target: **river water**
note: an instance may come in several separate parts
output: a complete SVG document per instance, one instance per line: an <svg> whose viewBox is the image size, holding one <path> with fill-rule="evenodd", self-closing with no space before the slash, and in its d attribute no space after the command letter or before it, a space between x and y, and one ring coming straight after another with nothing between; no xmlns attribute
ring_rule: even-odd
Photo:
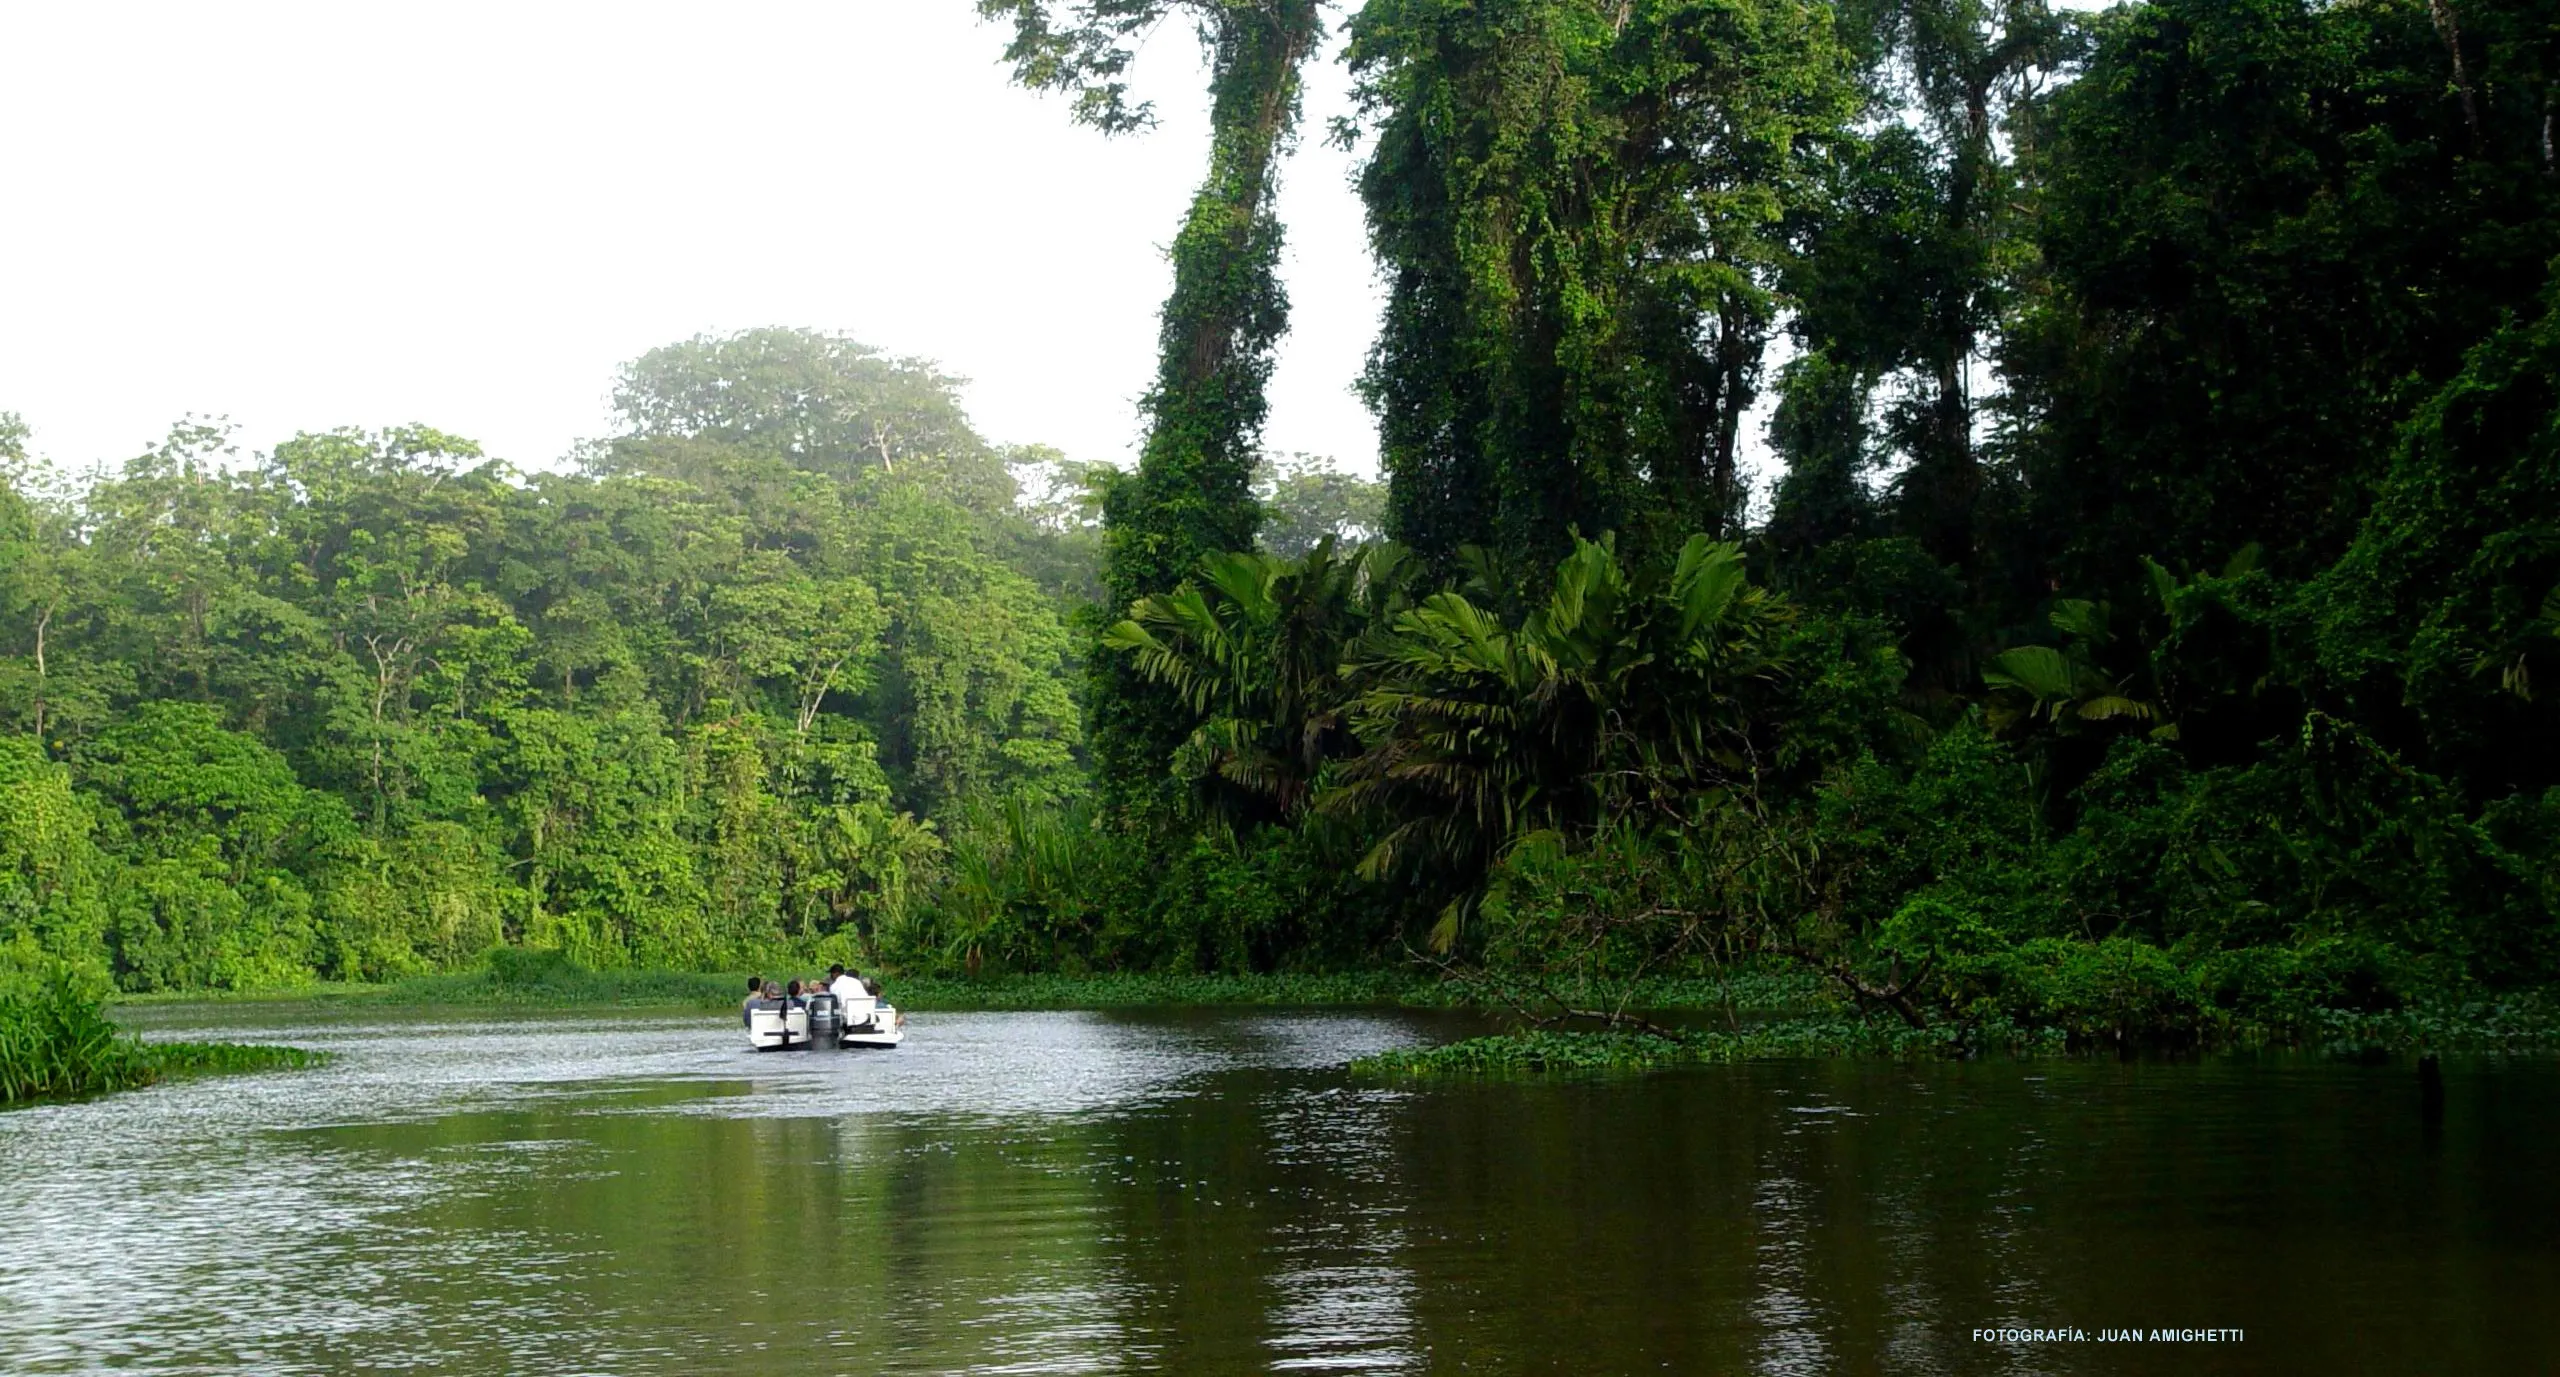
<svg viewBox="0 0 2560 1377"><path fill-rule="evenodd" d="M1753 1065L1613 1080L1406 1086L1361 1082L1339 1068L1355 1054L1450 1035L1457 1025L1422 1015L1322 1012L920 1014L897 1052L751 1055L718 1017L384 1015L265 1006L142 1010L150 1035L285 1040L338 1053L323 1070L207 1080L0 1114L0 1371L622 1373L1611 1373L2560 1372L2560 1067L2546 1060L2452 1062L2442 1128L2423 1126L2411 1068L2308 1060ZM2240 1331L2216 1344L2151 1342L2157 1329ZM2080 1330L2085 1340L1975 1338L1998 1328ZM2143 1344L2099 1343L2103 1331L2139 1328Z"/></svg>

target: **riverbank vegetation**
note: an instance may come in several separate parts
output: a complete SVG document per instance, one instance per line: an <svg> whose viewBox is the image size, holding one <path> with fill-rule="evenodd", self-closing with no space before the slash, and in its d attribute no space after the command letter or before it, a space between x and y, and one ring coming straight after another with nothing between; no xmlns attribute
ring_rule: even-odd
<svg viewBox="0 0 2560 1377"><path fill-rule="evenodd" d="M1319 973L1177 972L906 974L893 979L883 993L907 1011L1052 1010L1158 1007L1451 1007L1468 1003L1462 994L1423 972L1391 968ZM378 983L325 982L242 991L178 991L117 997L116 1003L266 1002L403 1007L567 1008L600 1006L734 1011L744 991L745 973L586 968L554 950L499 948L481 966ZM1664 981L1649 992L1658 1008L1723 1006L1725 993L1693 982ZM783 964L758 973L775 980L816 977L817 968Z"/></svg>
<svg viewBox="0 0 2560 1377"><path fill-rule="evenodd" d="M1665 992L1786 979L1818 992L1820 1028L1725 1028L1716 1048L2196 1047L2508 1019L2560 976L2560 189L2549 133L2560 51L2522 0L2156 0L2092 15L1977 0L1130 4L989 0L1019 74L1107 133L1144 128L1121 83L1137 34L1189 15L1212 49L1212 153L1183 225L1141 462L1125 473L978 436L943 371L836 336L774 329L668 345L623 370L616 431L559 472L524 472L427 427L304 435L253 456L194 421L118 470L71 481L0 433L0 936L136 992L382 983L474 1001L700 987L698 973L844 961L896 973L912 1007L1112 989L1437 990L1550 1030L1606 1030L1587 1056L1657 1058ZM1371 242L1388 296L1363 386L1381 424L1384 485L1261 455L1262 389L1287 320L1275 188L1294 131L1299 73L1338 37L1357 83ZM489 949L558 954L512 985ZM1755 488L1748 459L1763 423L1774 472Z"/></svg>
<svg viewBox="0 0 2560 1377"><path fill-rule="evenodd" d="M322 1054L294 1047L259 1044L144 1042L117 1027L105 1014L93 980L70 968L41 971L37 962L25 962L17 969L0 971L0 1105L89 1095L189 1076L310 1067L324 1059Z"/></svg>
<svg viewBox="0 0 2560 1377"><path fill-rule="evenodd" d="M1918 1025L1864 1016L1850 1006L1812 1014L1796 1012L1729 1026L1583 1028L1520 1027L1443 1043L1370 1054L1351 1063L1355 1073L1385 1078L1637 1071L1774 1058L1852 1057L1906 1059L2060 1055L2093 1051L2297 1051L2363 1062L2449 1053L2547 1055L2560 1050L2560 1008L2544 990L2500 997L2423 999L2375 1012L2320 1007L2291 1022L2227 1016L2182 1044L2165 1046L2147 1027L2130 1026L2127 1040L2089 1039L2085 1030L2048 1022L1929 1020Z"/></svg>

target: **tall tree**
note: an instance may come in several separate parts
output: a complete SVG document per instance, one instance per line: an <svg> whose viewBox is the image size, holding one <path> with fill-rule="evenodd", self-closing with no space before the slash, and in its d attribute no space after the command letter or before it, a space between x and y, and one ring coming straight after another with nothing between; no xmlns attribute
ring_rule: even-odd
<svg viewBox="0 0 2560 1377"><path fill-rule="evenodd" d="M1849 378L1870 398L1881 387L1887 398L1882 439L1900 465L1893 508L1897 526L1933 559L1964 572L1979 565L1986 472L1977 437L1981 411L1976 375L2029 245L2013 152L2030 131L2019 118L2075 53L2076 29L2043 0L1854 0L1842 7L1843 35L1860 50L1871 133L1831 144L1827 214L1789 279L1801 307L1795 329L1809 352L1826 361L1832 387ZM1829 455L1808 453L1806 462L1831 463Z"/></svg>
<svg viewBox="0 0 2560 1377"><path fill-rule="evenodd" d="M925 359L894 356L843 334L768 326L723 336L701 336L652 350L623 367L612 401L624 431L590 460L597 471L654 473L693 480L733 475L738 458L749 456L788 468L845 479L871 474L903 477L979 510L1000 511L1016 496L1002 457L971 427L959 398L960 380Z"/></svg>
<svg viewBox="0 0 2560 1377"><path fill-rule="evenodd" d="M55 618L61 611L64 593L56 561L60 552L43 528L38 510L19 490L26 477L28 428L16 413L0 412L0 620L0 644L14 652L0 658L0 707L23 714L40 750L45 737L52 686L47 652Z"/></svg>
<svg viewBox="0 0 2560 1377"><path fill-rule="evenodd" d="M1323 32L1319 0L980 0L982 17L1011 20L1015 34L1007 53L1022 84L1074 93L1076 118L1109 133L1141 128L1152 119L1147 107L1130 101L1125 80L1135 37L1176 13L1195 20L1211 63L1209 168L1171 248L1176 282L1162 312L1157 376L1144 402L1151 426L1137 471L1111 483L1105 494L1105 589L1115 613L1143 596L1171 591L1210 553L1250 549L1259 520L1250 485L1267 404L1264 391L1287 320L1287 300L1277 274L1283 229L1276 215L1277 165L1293 135L1300 108L1300 69ZM1094 739L1106 800L1121 811L1153 812L1176 798L1166 766L1189 732L1193 717L1174 694L1139 674L1127 654L1102 647L1093 656Z"/></svg>

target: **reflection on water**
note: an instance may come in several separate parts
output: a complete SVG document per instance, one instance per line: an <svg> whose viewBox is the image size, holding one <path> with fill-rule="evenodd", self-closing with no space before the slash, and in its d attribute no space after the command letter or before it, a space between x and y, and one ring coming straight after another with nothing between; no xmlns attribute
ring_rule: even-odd
<svg viewBox="0 0 2560 1377"><path fill-rule="evenodd" d="M0 1371L931 1372L2526 1372L2560 1367L2560 1341L2542 1316L2560 1292L2560 1069L2546 1062L2457 1064L2442 1134L2422 1132L2407 1071L2291 1060L2194 1064L1756 1065L1624 1081L1379 1087L1335 1069L1357 1053L1442 1034L1424 1019L1366 1014L922 1015L897 1053L753 1056L714 1018L422 1019L256 1008L157 1012L164 1030L282 1038L342 1053L323 1071L172 1085L109 1100L0 1114ZM2238 1348L1997 1347L1970 1337L1992 1325L2244 1327Z"/></svg>

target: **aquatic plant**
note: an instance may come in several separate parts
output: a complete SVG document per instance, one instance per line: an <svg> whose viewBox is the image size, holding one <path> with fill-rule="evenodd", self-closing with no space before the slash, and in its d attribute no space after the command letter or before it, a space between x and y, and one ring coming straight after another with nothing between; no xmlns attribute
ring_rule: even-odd
<svg viewBox="0 0 2560 1377"><path fill-rule="evenodd" d="M73 1096L138 1084L150 1079L154 1067L141 1045L114 1025L74 972L57 970L13 976L0 986L0 1103L47 1097Z"/></svg>
<svg viewBox="0 0 2560 1377"><path fill-rule="evenodd" d="M327 1063L332 1055L324 1051L277 1044L182 1042L146 1042L139 1046L158 1081L198 1075L242 1074L260 1071L309 1069Z"/></svg>
<svg viewBox="0 0 2560 1377"><path fill-rule="evenodd" d="M131 1088L177 1077L310 1067L325 1061L327 1054L288 1046L185 1042L146 1043L118 1027L104 1012L95 976L72 966L0 966L0 1104L81 1096Z"/></svg>
<svg viewBox="0 0 2560 1377"><path fill-rule="evenodd" d="M1530 1073L1644 1071L1678 1066L1768 1059L1849 1056L1913 1057L1959 1054L1993 1041L2020 1052L2060 1050L2060 1039L2048 1033L2003 1029L1987 1040L1979 1029L1969 1038L1944 1025L1917 1029L1886 1021L1834 1016L1774 1021L1738 1030L1598 1031L1573 1032L1550 1029L1522 1029L1430 1047L1398 1049L1357 1059L1351 1065L1356 1073L1374 1076L1500 1075Z"/></svg>
<svg viewBox="0 0 2560 1377"><path fill-rule="evenodd" d="M2079 1048L2108 1046L2063 1026L1990 1017L1968 1024L1940 1022L1916 1029L1883 1017L1830 1014L1775 1019L1741 1028L1644 1031L1522 1028L1430 1047L1398 1049L1354 1060L1355 1073L1386 1077L1642 1072L1682 1066L1757 1060L1844 1057L1920 1058L2064 1054ZM2545 1053L2560 1049L2560 1006L2544 994L2530 993L2502 999L2434 1000L2366 1014L2320 1008L2293 1022L2227 1016L2211 1024L2207 1047L2225 1050L2289 1047L2338 1055L2387 1057L2440 1052Z"/></svg>
<svg viewBox="0 0 2560 1377"><path fill-rule="evenodd" d="M1437 982L1403 970L1326 974L1208 974L1112 973L1077 976L1013 975L976 978L918 977L896 979L889 993L906 1010L1084 1009L1192 1006L1365 1007L1449 1004Z"/></svg>

